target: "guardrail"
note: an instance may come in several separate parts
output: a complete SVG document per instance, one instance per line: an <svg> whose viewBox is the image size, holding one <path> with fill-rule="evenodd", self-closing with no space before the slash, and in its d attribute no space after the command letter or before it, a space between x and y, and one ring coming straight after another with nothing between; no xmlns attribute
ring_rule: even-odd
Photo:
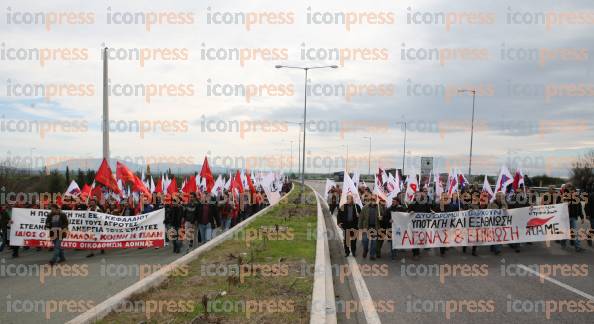
<svg viewBox="0 0 594 324"><path fill-rule="evenodd" d="M337 324L334 288L332 274L332 266L329 249L327 231L325 223L324 216L318 196L312 188L308 186L312 191L316 198L317 208L317 224L316 247L316 252L314 278L311 307L310 320L310 324L321 324L319 323L333 324Z"/></svg>
<svg viewBox="0 0 594 324"><path fill-rule="evenodd" d="M144 292L163 283L168 277L169 273L179 267L187 264L196 259L202 254L210 250L230 238L233 234L246 226L252 222L259 216L263 214L289 196L296 186L294 184L292 189L277 202L277 204L268 206L235 226L226 231L182 257L174 261L156 272L132 285L106 300L84 313L67 322L67 324L82 324L93 323L105 317L114 309L133 296Z"/></svg>

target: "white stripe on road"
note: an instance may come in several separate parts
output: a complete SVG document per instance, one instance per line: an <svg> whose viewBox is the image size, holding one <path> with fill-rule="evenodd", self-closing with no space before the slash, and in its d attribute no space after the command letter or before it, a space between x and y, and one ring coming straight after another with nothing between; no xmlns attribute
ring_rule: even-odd
<svg viewBox="0 0 594 324"><path fill-rule="evenodd" d="M348 262L350 270L359 299L359 301L363 309L365 318L368 324L382 324L368 289L359 269L359 265L355 258L351 256L346 258ZM338 225L335 218L331 215L336 232L340 236L341 240L343 238L342 231ZM327 207L327 203L320 194L316 191L316 194L319 198Z"/></svg>
<svg viewBox="0 0 594 324"><path fill-rule="evenodd" d="M568 290L574 293L592 301L594 301L594 296L568 285L553 278L543 275L540 273L528 267L521 264L516 264L516 266L543 279L548 281L559 286Z"/></svg>
<svg viewBox="0 0 594 324"><path fill-rule="evenodd" d="M380 324L381 322L378 314L365 282L359 270L359 266L355 258L351 256L347 257L347 258L351 272L355 285L359 299L363 309L365 317L367 323L372 324Z"/></svg>

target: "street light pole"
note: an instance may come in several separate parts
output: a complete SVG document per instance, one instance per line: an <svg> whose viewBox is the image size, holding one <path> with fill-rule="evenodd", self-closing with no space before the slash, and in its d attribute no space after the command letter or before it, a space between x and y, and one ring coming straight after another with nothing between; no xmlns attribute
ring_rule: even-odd
<svg viewBox="0 0 594 324"><path fill-rule="evenodd" d="M103 114L102 127L103 125L102 134L102 150L103 159L106 159L108 164L110 159L109 140L109 109L108 78L108 49L106 46L103 51Z"/></svg>
<svg viewBox="0 0 594 324"><path fill-rule="evenodd" d="M285 123L290 124L298 125L299 126L298 137L298 169L300 173L301 171L301 127L302 123L300 122L296 122L284 121Z"/></svg>
<svg viewBox="0 0 594 324"><path fill-rule="evenodd" d="M475 102L476 90L474 89L460 89L462 90L458 90L458 92L470 92L473 94L472 109L471 130L470 146L469 159L469 169L468 173L470 179L472 176L471 169L472 171L472 164L473 144L474 123L475 109Z"/></svg>
<svg viewBox="0 0 594 324"><path fill-rule="evenodd" d="M304 184L305 164L305 145L306 133L305 128L306 124L307 92L307 83L308 79L307 77L309 68L305 68L305 74L304 95L304 102L303 123L303 136L302 159L301 186L301 192L303 195L304 189Z"/></svg>
<svg viewBox="0 0 594 324"><path fill-rule="evenodd" d="M307 115L307 92L308 72L309 70L325 68L331 68L335 69L339 67L336 65L327 66L305 67L286 66L282 65L277 65L274 67L278 69L285 68L300 69L305 71L304 97L304 102L303 125L303 143L301 161L301 194L303 199L304 186L305 162L305 143L306 135ZM304 201L302 198L302 203Z"/></svg>
<svg viewBox="0 0 594 324"><path fill-rule="evenodd" d="M401 176L404 176L405 161L406 153L406 146L407 128L407 124L405 120L404 122L404 132L403 149L403 155L402 168L402 172Z"/></svg>
<svg viewBox="0 0 594 324"><path fill-rule="evenodd" d="M344 169L345 173L348 173L348 161L349 153L348 144L342 144L344 145L340 145L340 147L345 147L346 149L346 159L344 163Z"/></svg>
<svg viewBox="0 0 594 324"><path fill-rule="evenodd" d="M293 142L295 141L291 140L290 142L291 146L291 158L290 169L290 173L294 172L293 171Z"/></svg>

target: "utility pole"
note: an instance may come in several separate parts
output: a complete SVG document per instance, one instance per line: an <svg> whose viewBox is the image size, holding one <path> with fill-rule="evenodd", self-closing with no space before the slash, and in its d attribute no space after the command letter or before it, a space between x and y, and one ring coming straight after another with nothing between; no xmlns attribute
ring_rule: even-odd
<svg viewBox="0 0 594 324"><path fill-rule="evenodd" d="M407 124L405 120L404 123L404 134L403 149L403 153L402 170L402 176L404 176L405 159L406 155L406 144L407 128Z"/></svg>
<svg viewBox="0 0 594 324"><path fill-rule="evenodd" d="M106 46L103 51L103 131L103 158L109 162L110 155L109 148L109 113L108 90L108 49Z"/></svg>

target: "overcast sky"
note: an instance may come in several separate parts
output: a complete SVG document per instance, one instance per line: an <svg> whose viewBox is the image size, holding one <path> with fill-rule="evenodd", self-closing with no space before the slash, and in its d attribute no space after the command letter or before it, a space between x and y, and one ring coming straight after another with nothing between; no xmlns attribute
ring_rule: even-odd
<svg viewBox="0 0 594 324"><path fill-rule="evenodd" d="M0 10L0 105L1 157L16 163L32 155L47 161L101 156L102 76L101 47L111 47L109 66L110 91L111 147L111 157L167 159L177 162L201 163L205 153L221 166L234 167L247 157L259 159L254 167L268 169L281 166L289 172L292 145L294 172L297 168L299 126L285 123L303 121L304 72L292 69L274 69L277 64L300 66L339 65L338 69L310 70L307 118L313 122L307 129L307 171L342 170L348 144L349 169L368 173L369 135L371 139L371 169L402 167L403 121L407 120L406 173L420 170L420 156L432 156L440 173L454 166L467 173L473 96L456 90L476 88L473 173L495 175L502 164L523 169L524 173L567 176L572 161L594 146L594 85L593 80L594 8L591 1L351 1L298 2L275 1L3 1ZM145 133L122 131L139 120L152 127ZM44 132L19 129L32 121L52 126ZM128 91L142 89L158 90L149 96ZM244 133L236 131L236 123L252 128ZM68 123L78 125L74 130L62 128ZM136 59L137 52L146 55L144 60Z"/></svg>

